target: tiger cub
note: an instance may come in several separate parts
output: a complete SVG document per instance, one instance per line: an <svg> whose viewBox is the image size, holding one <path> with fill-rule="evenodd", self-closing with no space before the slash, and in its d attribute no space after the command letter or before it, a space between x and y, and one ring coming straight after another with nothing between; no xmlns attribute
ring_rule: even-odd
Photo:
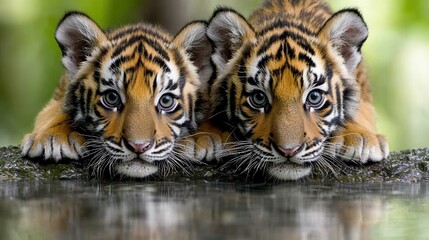
<svg viewBox="0 0 429 240"><path fill-rule="evenodd" d="M157 172L165 174L178 167L185 171L194 156L182 156L188 152L186 141L179 143L181 139L195 129L200 118L197 103L201 99L199 89L204 89L212 70L210 60L211 44L206 36L207 23L197 21L186 25L174 38L158 27L147 24L138 24L126 26L105 33L92 19L80 12L72 12L65 15L56 29L55 37L62 52L62 62L66 70L57 88L53 97L43 110L38 114L33 132L23 137L22 152L23 157L58 161L65 159L76 159L88 158L95 174L100 175L107 171L130 177L145 177Z"/></svg>
<svg viewBox="0 0 429 240"><path fill-rule="evenodd" d="M220 9L215 12L209 23L207 33L215 48L212 58L217 70L217 77L211 89L212 93L212 119L211 123L223 131L227 130L236 141L228 144L224 154L246 171L265 172L276 179L293 180L301 178L311 173L314 167L329 168L338 165L337 158L364 163L371 161L380 161L389 155L389 147L384 137L376 133L375 115L366 71L361 59L361 48L368 35L368 29L360 13L355 9L346 9L333 13L324 2L314 0L267 0L261 8L253 13L248 20L232 9Z"/></svg>

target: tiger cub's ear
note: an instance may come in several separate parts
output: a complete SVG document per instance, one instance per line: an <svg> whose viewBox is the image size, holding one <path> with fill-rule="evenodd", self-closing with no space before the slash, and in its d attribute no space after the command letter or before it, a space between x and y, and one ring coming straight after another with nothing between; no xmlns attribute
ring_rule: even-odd
<svg viewBox="0 0 429 240"><path fill-rule="evenodd" d="M231 9L218 9L214 14L209 23L207 31L207 35L214 44L215 50L213 54L213 60L218 70L224 69L226 63L233 57L235 53L243 44L247 40L255 40L255 32L243 16Z"/></svg>
<svg viewBox="0 0 429 240"><path fill-rule="evenodd" d="M335 50L344 60L345 66L350 74L354 74L357 66L361 60L361 54L360 50L362 45L368 37L368 29L362 17L358 11L354 9L347 9L335 13L325 24L321 29L318 36L330 41Z"/></svg>
<svg viewBox="0 0 429 240"><path fill-rule="evenodd" d="M208 82L211 76L213 71L210 60L211 55L212 51L212 45L207 37L206 32L207 26L206 22L202 21L195 21L190 23L183 27L175 37L173 41L173 45L177 47L182 48L185 50L193 64L197 67L197 71L201 82Z"/></svg>
<svg viewBox="0 0 429 240"><path fill-rule="evenodd" d="M67 70L68 74L72 77L78 70L81 63L85 61L88 56L90 56L95 47L99 45L102 42L107 41L107 38L105 34L93 20L84 14L79 12L71 12L66 14L57 27L55 35L56 40L62 52L62 61L64 66Z"/></svg>

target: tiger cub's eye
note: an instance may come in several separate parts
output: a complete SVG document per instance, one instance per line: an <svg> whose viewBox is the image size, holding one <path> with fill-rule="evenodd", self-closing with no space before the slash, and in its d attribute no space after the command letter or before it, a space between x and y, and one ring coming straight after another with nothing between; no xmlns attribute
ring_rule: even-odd
<svg viewBox="0 0 429 240"><path fill-rule="evenodd" d="M117 107L121 104L121 99L119 95L116 91L111 90L104 93L102 97L102 102L105 107L111 109L113 109Z"/></svg>
<svg viewBox="0 0 429 240"><path fill-rule="evenodd" d="M178 103L176 98L175 98L170 94L165 94L163 95L162 95L158 102L158 108L160 111L171 112L175 109Z"/></svg>
<svg viewBox="0 0 429 240"><path fill-rule="evenodd" d="M320 108L324 101L324 97L323 93L319 90L314 90L310 92L307 97L307 103L309 107L318 108Z"/></svg>
<svg viewBox="0 0 429 240"><path fill-rule="evenodd" d="M249 98L249 102L252 107L256 109L264 108L267 105L268 101L268 100L265 94L261 91L254 91Z"/></svg>

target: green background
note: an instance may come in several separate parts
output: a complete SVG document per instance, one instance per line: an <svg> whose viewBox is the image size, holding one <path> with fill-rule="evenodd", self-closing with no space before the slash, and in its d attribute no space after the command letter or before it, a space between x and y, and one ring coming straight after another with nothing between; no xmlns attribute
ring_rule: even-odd
<svg viewBox="0 0 429 240"><path fill-rule="evenodd" d="M60 60L60 51L54 39L55 27L66 11L79 10L89 14L102 28L110 28L142 20L157 23L174 33L187 22L196 19L207 19L217 6L227 6L234 7L246 17L263 1L257 0L164 0L90 1L86 0L70 1L26 0L0 0L0 146L15 144L19 144L24 134L32 130L34 118L50 98L63 71ZM368 25L370 31L369 38L363 47L363 51L369 70L377 114L379 131L387 136L391 149L396 150L429 146L426 139L429 132L429 110L427 97L429 93L429 1L419 0L351 0L347 1L331 0L329 3L335 11L346 7L356 7L360 9Z"/></svg>

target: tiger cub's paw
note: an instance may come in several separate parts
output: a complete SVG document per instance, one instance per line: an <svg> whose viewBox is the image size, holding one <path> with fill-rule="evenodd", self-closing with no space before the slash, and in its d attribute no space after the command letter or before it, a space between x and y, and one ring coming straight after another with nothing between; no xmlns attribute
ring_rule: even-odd
<svg viewBox="0 0 429 240"><path fill-rule="evenodd" d="M57 162L63 159L77 160L82 157L82 152L83 148L84 138L76 132L69 132L53 133L49 131L41 133L39 132L27 134L24 138L22 144L22 156L29 158L37 158L47 160L53 160Z"/></svg>
<svg viewBox="0 0 429 240"><path fill-rule="evenodd" d="M212 133L199 133L195 135L187 138L181 141L181 144L185 145L185 150L188 156L192 158L196 161L202 161L206 162L219 161L220 159L220 154L223 147L221 138L219 135Z"/></svg>
<svg viewBox="0 0 429 240"><path fill-rule="evenodd" d="M377 162L387 158L389 154L389 146L384 136L372 133L372 132L363 129L355 132L342 131L332 138L331 142L335 150L335 155L345 160L356 161L362 163L366 163L369 161Z"/></svg>

